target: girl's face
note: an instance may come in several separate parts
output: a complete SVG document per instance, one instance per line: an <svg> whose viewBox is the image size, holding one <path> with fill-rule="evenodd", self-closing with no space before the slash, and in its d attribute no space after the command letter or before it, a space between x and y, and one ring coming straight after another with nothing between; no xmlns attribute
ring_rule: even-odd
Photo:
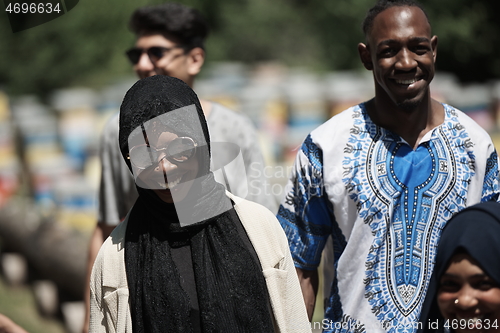
<svg viewBox="0 0 500 333"><path fill-rule="evenodd" d="M445 326L456 332L500 332L500 285L485 273L474 259L469 255L465 253L459 253L454 255L448 268L441 278L437 301L440 310L445 320Z"/></svg>
<svg viewBox="0 0 500 333"><path fill-rule="evenodd" d="M131 147L130 156L134 171L141 183L141 187L152 189L157 194L159 198L168 203L180 202L186 197L198 173L199 168L198 159L195 152L196 150L194 141L190 138L180 137L176 134L171 132L163 132L156 138L148 137L148 143L140 146ZM141 158L151 162L149 166L136 173L139 162Z"/></svg>

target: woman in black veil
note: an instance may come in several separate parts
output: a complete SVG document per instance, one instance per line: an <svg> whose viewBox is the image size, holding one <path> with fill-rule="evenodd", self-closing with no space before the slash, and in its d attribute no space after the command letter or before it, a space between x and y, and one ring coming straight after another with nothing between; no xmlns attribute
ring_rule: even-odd
<svg viewBox="0 0 500 333"><path fill-rule="evenodd" d="M91 332L250 332L310 332L305 307L286 238L275 216L262 206L233 196L215 181L210 170L210 140L205 118L196 95L183 81L165 76L154 76L139 81L128 91L120 108L120 122L119 143L122 154L135 178L139 197L124 221L113 232L103 245L94 265L91 280Z"/></svg>

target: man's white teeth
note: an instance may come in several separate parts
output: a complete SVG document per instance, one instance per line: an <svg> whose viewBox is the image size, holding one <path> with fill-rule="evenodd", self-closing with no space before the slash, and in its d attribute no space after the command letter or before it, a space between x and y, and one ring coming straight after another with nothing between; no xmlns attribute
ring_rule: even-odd
<svg viewBox="0 0 500 333"><path fill-rule="evenodd" d="M397 84L400 84L409 85L416 82L418 80L414 79L411 79L407 80L395 80Z"/></svg>
<svg viewBox="0 0 500 333"><path fill-rule="evenodd" d="M158 182L159 185L164 189L171 189L178 185L182 177L178 177L178 178L172 181L170 181L166 184L162 182Z"/></svg>

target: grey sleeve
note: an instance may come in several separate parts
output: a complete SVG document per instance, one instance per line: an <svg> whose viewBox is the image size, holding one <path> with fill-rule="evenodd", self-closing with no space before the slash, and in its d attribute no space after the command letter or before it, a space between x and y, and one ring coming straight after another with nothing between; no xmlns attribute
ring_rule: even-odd
<svg viewBox="0 0 500 333"><path fill-rule="evenodd" d="M99 208L98 215L98 222L106 225L115 226L121 222L135 202L138 196L133 177L121 154L118 143L118 115L114 115L107 123L101 135L100 148L101 172L101 178L99 190L99 199L98 204Z"/></svg>
<svg viewBox="0 0 500 333"><path fill-rule="evenodd" d="M272 194L270 180L266 179L264 171L265 165L264 160L260 146L257 131L249 119L246 119L246 121L242 122L239 133L239 143L245 163L245 167L248 183L248 194L246 198L247 199L261 204L268 208L272 213L277 213L278 206L276 200Z"/></svg>
<svg viewBox="0 0 500 333"><path fill-rule="evenodd" d="M270 180L266 179L264 171L265 165L264 160L258 139L257 130L249 118L244 115L225 108L219 105L214 103L214 107L208 119L208 123L212 142L229 142L237 144L240 148L243 161L243 165L237 161L226 166L225 169L227 180L222 179L221 173L214 169L214 175L217 181L225 185L228 190L235 195L260 204L268 208L271 212L276 213L278 208L277 200L272 194ZM213 152L213 158L216 159L221 152Z"/></svg>

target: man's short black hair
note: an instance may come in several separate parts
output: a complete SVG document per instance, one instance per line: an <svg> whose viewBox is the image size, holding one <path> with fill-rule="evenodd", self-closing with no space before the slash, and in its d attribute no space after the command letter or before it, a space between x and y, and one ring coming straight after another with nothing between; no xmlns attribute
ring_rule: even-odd
<svg viewBox="0 0 500 333"><path fill-rule="evenodd" d="M376 4L372 8L368 10L367 14L362 24L362 27L364 35L367 36L373 26L373 22L376 16L387 9L397 6L411 6L420 8L424 13L428 20L429 20L428 16L425 10L422 5L418 1L414 0L378 0Z"/></svg>
<svg viewBox="0 0 500 333"><path fill-rule="evenodd" d="M142 7L134 11L130 20L129 25L130 29L138 36L146 34L161 34L169 38L173 38L187 51L197 47L204 48L204 41L209 32L208 26L202 15L195 9L176 3L167 3L159 5Z"/></svg>

